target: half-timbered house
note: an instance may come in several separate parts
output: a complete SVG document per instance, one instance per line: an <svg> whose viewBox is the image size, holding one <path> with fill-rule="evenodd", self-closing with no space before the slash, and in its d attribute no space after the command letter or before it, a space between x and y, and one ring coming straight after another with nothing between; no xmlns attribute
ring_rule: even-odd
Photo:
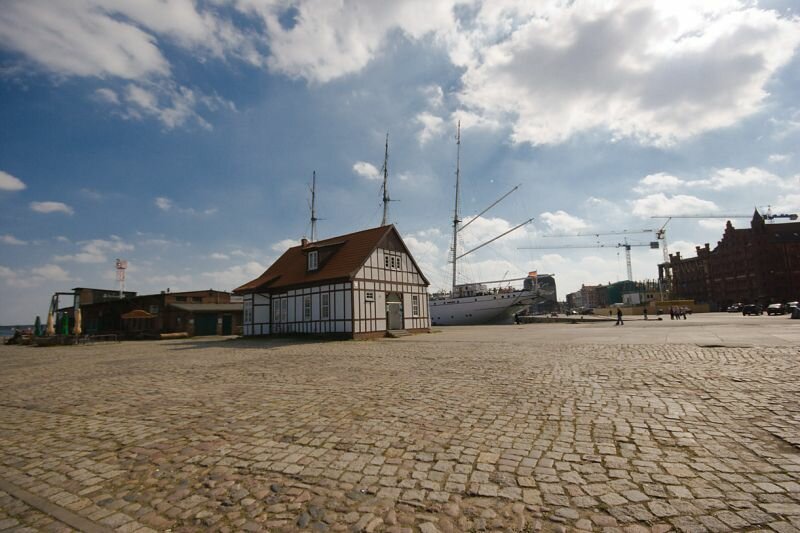
<svg viewBox="0 0 800 533"><path fill-rule="evenodd" d="M430 331L427 288L429 284L394 226L387 225L314 242L303 239L300 245L290 248L259 277L234 290L244 298L243 335L295 334L334 335L358 338L382 336L389 330Z"/></svg>

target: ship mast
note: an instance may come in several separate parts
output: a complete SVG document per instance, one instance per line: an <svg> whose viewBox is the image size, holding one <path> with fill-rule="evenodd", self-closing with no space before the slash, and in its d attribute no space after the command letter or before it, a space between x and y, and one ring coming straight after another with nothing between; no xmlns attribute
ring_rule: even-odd
<svg viewBox="0 0 800 533"><path fill-rule="evenodd" d="M456 178L455 193L455 200L453 224L452 260L452 295L455 295L457 279L457 235L459 231L459 225L461 221L459 215L460 159L460 121L458 121L456 142L457 146Z"/></svg>
<svg viewBox="0 0 800 533"><path fill-rule="evenodd" d="M383 167L383 214L382 219L381 226L385 226L387 224L388 214L388 207L390 199L387 187L388 177L388 138L389 136L387 132L386 136L385 153L385 157Z"/></svg>
<svg viewBox="0 0 800 533"><path fill-rule="evenodd" d="M316 178L315 171L313 171L312 176L311 199L311 233L310 237L311 242L315 242L317 240L316 225L317 220L315 210L315 188Z"/></svg>

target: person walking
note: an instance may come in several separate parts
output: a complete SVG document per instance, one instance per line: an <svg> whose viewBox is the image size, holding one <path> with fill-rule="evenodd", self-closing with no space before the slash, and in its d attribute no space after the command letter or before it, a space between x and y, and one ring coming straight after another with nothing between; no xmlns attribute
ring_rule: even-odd
<svg viewBox="0 0 800 533"><path fill-rule="evenodd" d="M615 326L618 325L624 325L623 316L623 312L622 314L621 308L617 308L617 323L616 321Z"/></svg>
<svg viewBox="0 0 800 533"><path fill-rule="evenodd" d="M648 320L648 312L646 308L643 310L644 320Z"/></svg>

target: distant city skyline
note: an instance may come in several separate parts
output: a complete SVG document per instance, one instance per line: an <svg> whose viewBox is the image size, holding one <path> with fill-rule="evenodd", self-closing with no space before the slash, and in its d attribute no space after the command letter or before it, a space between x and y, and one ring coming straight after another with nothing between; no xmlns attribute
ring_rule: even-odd
<svg viewBox="0 0 800 533"><path fill-rule="evenodd" d="M617 236L562 240L541 237L548 234L656 229L665 221L649 217L667 214L736 214L800 212L800 58L800 7L794 1L588 1L407 1L142 0L51 2L44 0L9 0L0 11L0 313L0 324L29 323L46 313L51 293L75 287L116 288L114 259L128 259L126 290L148 293L199 289L229 290L261 274L286 248L310 236L309 186L316 170L319 239L376 226L381 222L381 183L385 136L389 133L389 221L395 223L435 291L449 286L448 250L453 208L456 122L462 123L462 216L471 217L518 183L521 189L463 232L463 245L468 248L533 216L535 222L469 257L462 267L463 281L520 277L531 270L555 275L560 298L584 284L602 284L626 278L624 251L615 248L519 250L538 245L621 242ZM668 249L690 255L707 241L713 247L721 237L726 219L675 219L667 227ZM632 249L634 279L656 279L662 250ZM655 239L651 232L629 237L642 244ZM732 221L739 228L750 224L745 218Z"/></svg>

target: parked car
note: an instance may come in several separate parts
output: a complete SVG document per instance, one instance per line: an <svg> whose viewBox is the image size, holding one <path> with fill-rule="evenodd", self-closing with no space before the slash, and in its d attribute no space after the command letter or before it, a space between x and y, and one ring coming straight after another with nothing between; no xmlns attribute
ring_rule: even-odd
<svg viewBox="0 0 800 533"><path fill-rule="evenodd" d="M740 303L736 303L728 307L727 312L738 312L742 311L744 305Z"/></svg>
<svg viewBox="0 0 800 533"><path fill-rule="evenodd" d="M743 306L742 311L743 316L752 315L759 315L763 314L763 308L758 304L750 304Z"/></svg>
<svg viewBox="0 0 800 533"><path fill-rule="evenodd" d="M784 304L776 303L772 303L767 308L767 315L783 315L786 311Z"/></svg>
<svg viewBox="0 0 800 533"><path fill-rule="evenodd" d="M583 315L593 315L594 313L594 309L592 308L588 308L581 310L580 314Z"/></svg>
<svg viewBox="0 0 800 533"><path fill-rule="evenodd" d="M797 308L800 307L800 302L796 301L791 301L793 302L787 302L784 306L785 312L790 313L792 313L793 308Z"/></svg>

